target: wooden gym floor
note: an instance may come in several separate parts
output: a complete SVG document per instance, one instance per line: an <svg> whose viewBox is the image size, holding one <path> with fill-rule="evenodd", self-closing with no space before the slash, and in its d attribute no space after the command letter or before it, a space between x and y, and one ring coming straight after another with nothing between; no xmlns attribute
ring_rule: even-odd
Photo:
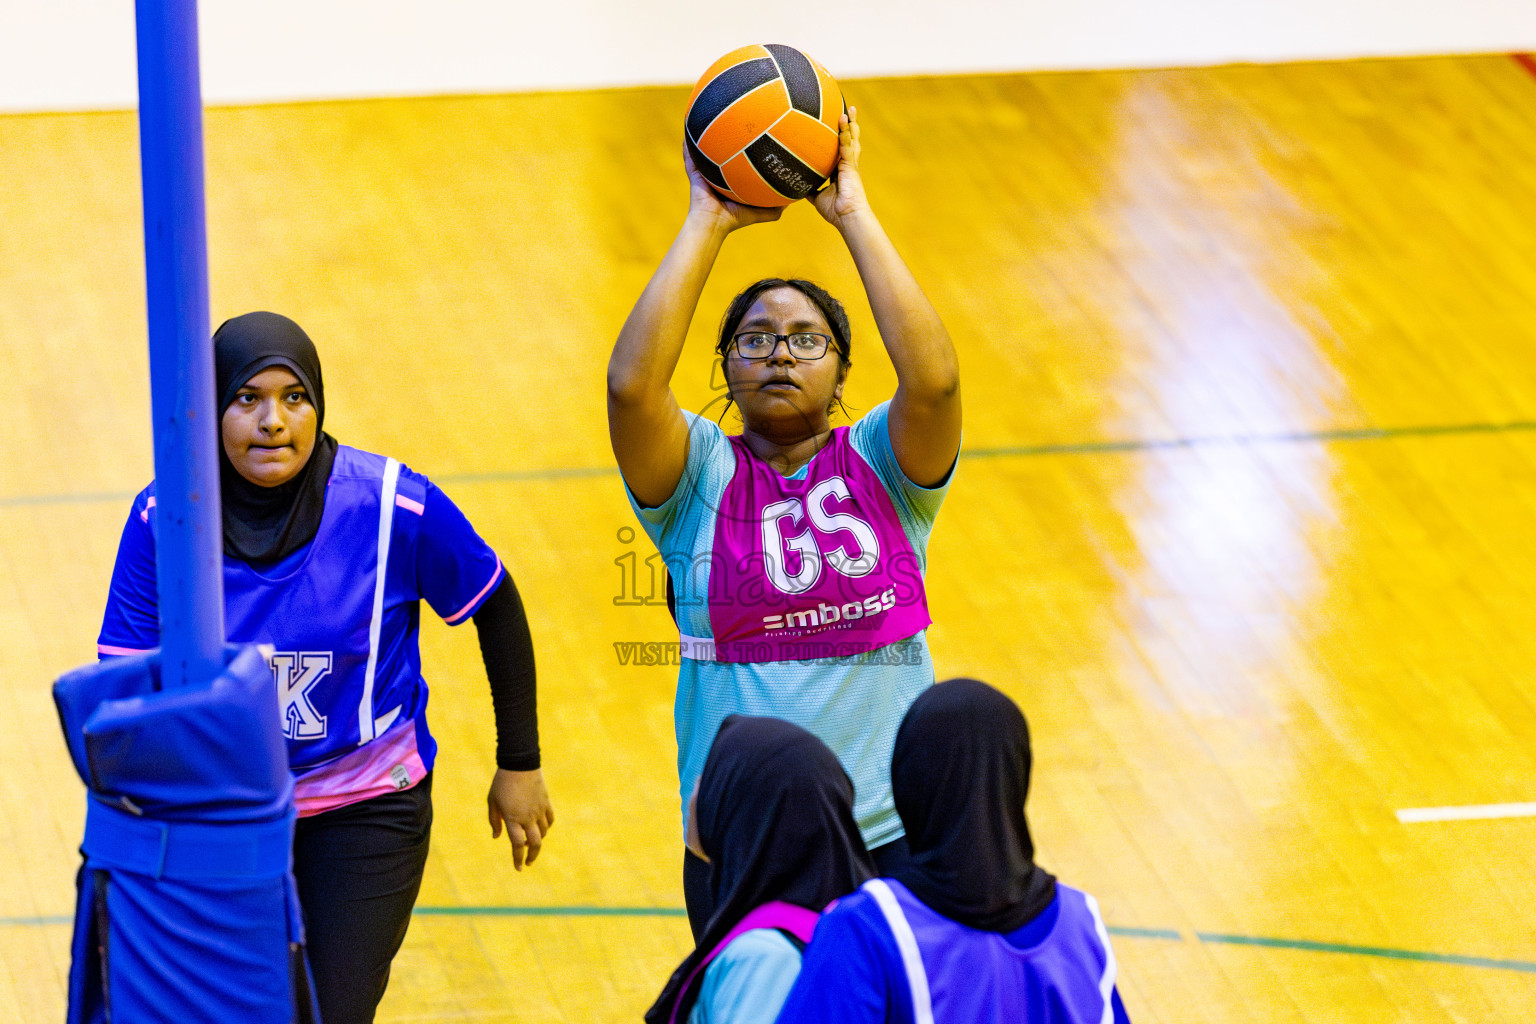
<svg viewBox="0 0 1536 1024"><path fill-rule="evenodd" d="M931 545L932 646L941 673L984 677L1016 696L1032 721L1038 754L1030 815L1044 865L1099 897L1114 932L1125 1000L1136 1022L1516 1021L1536 1006L1536 818L1401 823L1399 809L1536 802L1536 76L1515 58L1499 56L1169 71L901 79L846 83L864 122L871 198L954 333L964 364L966 450ZM544 750L559 822L539 863L519 876L483 821L492 747L490 710L472 631L426 624L423 640L441 754L434 855L380 1021L636 1021L684 950L671 715L674 668L622 664L616 644L673 639L663 607L622 601L653 590L605 440L603 370L612 337L682 217L681 89L308 104L212 110L206 118L214 321L258 307L286 312L310 329L325 360L331 431L345 442L395 455L440 481L508 562L526 598L538 644ZM0 340L7 454L0 479L0 1019L61 1020L82 802L47 695L52 678L90 658L127 501L151 476L135 121L114 113L0 119ZM894 388L849 260L831 231L806 207L732 239L703 303L677 385L686 406L710 403L710 332L730 293L763 274L808 274L852 301L855 364L850 405L866 410Z"/></svg>

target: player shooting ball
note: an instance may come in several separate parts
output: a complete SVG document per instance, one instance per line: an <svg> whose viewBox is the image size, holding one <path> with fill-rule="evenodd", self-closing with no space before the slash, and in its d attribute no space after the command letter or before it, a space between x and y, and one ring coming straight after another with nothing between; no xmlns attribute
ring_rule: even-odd
<svg viewBox="0 0 1536 1024"><path fill-rule="evenodd" d="M721 722L731 714L778 717L803 726L834 750L856 786L855 819L883 875L905 860L906 848L891 794L890 759L897 727L911 702L935 681L925 636L929 619L923 585L926 541L951 479L962 435L957 358L943 324L877 219L863 189L858 112L851 108L839 120L836 178L810 200L849 249L898 380L896 393L849 426L831 426L851 368L850 324L840 302L809 281L772 277L750 284L726 308L715 349L743 429L732 437L709 419L681 409L670 387L701 292L728 235L777 218L782 210L747 206L720 197L685 150L690 192L684 224L622 328L608 365L610 441L637 516L663 555L678 589L675 612L683 649L675 712L681 796L687 805ZM687 852L683 878L696 939L712 915L708 865Z"/></svg>

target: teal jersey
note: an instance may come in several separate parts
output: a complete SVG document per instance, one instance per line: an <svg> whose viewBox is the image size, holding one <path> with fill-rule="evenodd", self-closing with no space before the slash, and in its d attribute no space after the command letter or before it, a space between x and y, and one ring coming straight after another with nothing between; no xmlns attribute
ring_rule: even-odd
<svg viewBox="0 0 1536 1024"><path fill-rule="evenodd" d="M802 726L820 738L837 754L856 789L855 816L866 846L873 849L904 834L891 793L889 770L896 731L909 705L935 678L924 631L864 654L799 661L728 663L682 659L675 708L680 796L685 807L721 722L731 714L778 717ZM683 635L708 640L714 637L707 598L718 509L736 471L736 458L726 434L710 420L684 411L689 425L689 450L686 470L675 492L659 507L647 509L629 496L638 518L665 560L677 594L676 620ZM853 450L872 468L890 500L921 571L926 570L926 541L953 476L930 489L909 480L898 465L888 434L888 403L882 403L854 424L848 435ZM791 478L804 477L809 464Z"/></svg>
<svg viewBox="0 0 1536 1024"><path fill-rule="evenodd" d="M688 1018L688 1024L773 1024L799 973L802 954L781 932L772 928L757 928L742 933L707 966L697 999Z"/></svg>

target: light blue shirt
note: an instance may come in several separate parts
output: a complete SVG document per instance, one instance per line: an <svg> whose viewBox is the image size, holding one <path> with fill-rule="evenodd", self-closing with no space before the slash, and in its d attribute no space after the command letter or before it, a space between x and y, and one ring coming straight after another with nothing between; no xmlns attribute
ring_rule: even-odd
<svg viewBox="0 0 1536 1024"><path fill-rule="evenodd" d="M874 849L904 834L891 793L889 771L896 730L913 700L935 680L924 632L861 656L803 661L740 663L682 660L675 709L680 795L684 809L721 723L731 714L777 717L798 724L819 737L836 753L855 786L855 818L866 846ZM678 597L678 629L689 637L713 638L707 599L717 511L736 470L735 454L725 433L712 421L684 411L690 427L687 466L675 492L662 505L648 510L628 495L638 518L667 563ZM851 427L849 441L855 452L873 469L883 485L921 568L926 569L926 542L953 475L934 488L923 488L907 478L898 464L888 434L888 403L881 403ZM802 478L808 466L793 475Z"/></svg>
<svg viewBox="0 0 1536 1024"><path fill-rule="evenodd" d="M777 929L763 928L743 932L707 967L698 997L688 1019L690 1024L773 1024L800 970L802 953Z"/></svg>

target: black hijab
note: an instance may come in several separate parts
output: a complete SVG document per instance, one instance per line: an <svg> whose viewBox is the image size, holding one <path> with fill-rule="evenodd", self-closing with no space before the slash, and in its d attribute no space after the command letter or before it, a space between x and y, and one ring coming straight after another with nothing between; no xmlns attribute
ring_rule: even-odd
<svg viewBox="0 0 1536 1024"><path fill-rule="evenodd" d="M317 414L317 438L309 460L293 479L276 487L264 487L246 480L233 466L220 439L219 446L224 554L247 562L268 563L281 560L312 540L320 525L326 489L338 443L322 431L325 408L320 362L312 341L296 322L271 312L253 312L227 320L213 335L217 399L220 419L240 388L262 370L277 366L291 370L305 388Z"/></svg>
<svg viewBox="0 0 1536 1024"><path fill-rule="evenodd" d="M1012 699L981 681L961 678L939 683L922 694L909 709L895 739L891 770L895 805L904 825L912 859L895 877L925 904L945 917L976 929L1006 933L1025 925L1049 905L1055 894L1055 878L1033 863L1034 851L1024 812L1032 759L1027 723Z"/></svg>
<svg viewBox="0 0 1536 1024"><path fill-rule="evenodd" d="M665 1024L681 996L676 1019L687 1020L703 977L692 977L695 967L748 913L767 902L782 901L819 912L830 902L848 894L874 874L852 814L855 789L834 753L820 740L801 727L777 719L734 715L725 718L711 747L700 780L697 803L698 840L711 864L710 881L715 910L694 950L677 969L644 1019L651 1024Z"/></svg>

